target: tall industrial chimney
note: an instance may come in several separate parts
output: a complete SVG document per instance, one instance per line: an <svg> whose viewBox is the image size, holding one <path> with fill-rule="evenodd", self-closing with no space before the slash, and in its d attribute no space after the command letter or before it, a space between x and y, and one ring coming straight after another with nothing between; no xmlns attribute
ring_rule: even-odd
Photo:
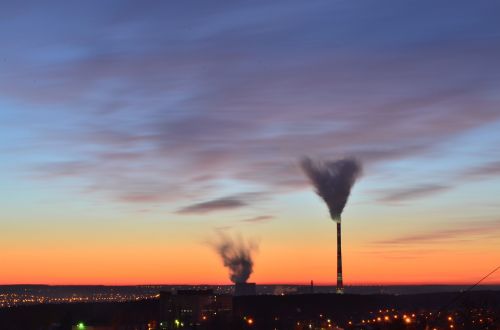
<svg viewBox="0 0 500 330"><path fill-rule="evenodd" d="M342 268L342 261L341 242L341 221L337 222L337 280L336 293L341 295L344 291L343 285Z"/></svg>
<svg viewBox="0 0 500 330"><path fill-rule="evenodd" d="M337 225L337 283L336 292L341 295L344 291L343 285L342 264L341 241L341 215L349 197L352 187L361 171L361 165L356 159L343 159L335 161L323 162L315 162L308 158L303 158L301 164L302 168L316 189L316 193L324 200L328 207L331 218Z"/></svg>

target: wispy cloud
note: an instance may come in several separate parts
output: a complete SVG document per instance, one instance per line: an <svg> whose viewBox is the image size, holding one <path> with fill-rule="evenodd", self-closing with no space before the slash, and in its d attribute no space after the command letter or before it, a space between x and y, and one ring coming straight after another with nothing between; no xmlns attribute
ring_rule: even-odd
<svg viewBox="0 0 500 330"><path fill-rule="evenodd" d="M253 223L259 223L271 221L274 217L269 215L264 215L262 216L258 216L241 220L242 222Z"/></svg>
<svg viewBox="0 0 500 330"><path fill-rule="evenodd" d="M463 176L467 178L481 178L496 177L494 176L500 177L500 161L496 161L494 162L490 162L473 168L467 169L462 173Z"/></svg>
<svg viewBox="0 0 500 330"><path fill-rule="evenodd" d="M215 211L231 210L234 209L241 208L248 205L246 201L233 197L225 197L204 202L197 203L183 207L176 212L179 214L203 214Z"/></svg>
<svg viewBox="0 0 500 330"><path fill-rule="evenodd" d="M424 249L420 248L406 249L399 247L401 246L389 246L388 248L380 249L368 249L360 252L371 257L376 256L376 258L391 259L416 259L420 258L425 257L430 254L434 254L438 251L443 253L443 249L438 250L436 249Z"/></svg>
<svg viewBox="0 0 500 330"><path fill-rule="evenodd" d="M461 222L449 224L448 228L438 228L435 230L422 232L374 242L375 244L388 245L406 245L421 244L441 242L451 242L468 241L487 238L497 237L500 232L500 220L491 220L475 221L471 220L470 222Z"/></svg>
<svg viewBox="0 0 500 330"><path fill-rule="evenodd" d="M36 169L36 173L40 174L47 178L51 179L65 177L69 177L82 176L83 174L93 170L93 165L86 161L82 161L72 160L74 161L54 162L46 163L39 165Z"/></svg>
<svg viewBox="0 0 500 330"><path fill-rule="evenodd" d="M55 157L36 157L23 164L42 176L73 178L78 185L92 188L84 191L100 192L114 200L150 203L158 200L185 203L203 198L215 199L224 183L230 181L282 192L303 189L305 182L294 162L305 153L319 156L354 155L366 163L381 165L426 154L438 145L486 124L500 120L497 95L500 82L496 63L500 55L500 47L491 41L500 33L500 23L488 13L495 12L496 5L462 4L429 10L430 3L418 2L410 13L403 3L393 1L387 6L325 2L279 2L229 6L202 6L196 13L183 4L164 3L139 8L131 3L119 13L111 6L100 6L98 13L91 3L79 4L77 10L62 6L60 12L72 12L69 28L61 29L52 24L25 36L18 26L29 26L22 15L10 15L3 31L18 31L1 36L5 64L0 79L0 96L22 106L22 114L15 108L6 110L15 119L18 132L31 132L22 144L31 146L30 152L50 154ZM382 197L385 202L413 198L448 189L444 187L418 187ZM46 11L31 9L31 21L56 22ZM65 166L38 166L39 163L52 163L52 158L69 160ZM219 209L245 207L231 200ZM45 47L34 50L32 39Z"/></svg>
<svg viewBox="0 0 500 330"><path fill-rule="evenodd" d="M383 196L378 199L379 201L392 203L393 202L400 202L415 199L422 198L438 193L445 191L451 188L450 186L434 184L425 184L416 186L402 188L390 191L383 193Z"/></svg>

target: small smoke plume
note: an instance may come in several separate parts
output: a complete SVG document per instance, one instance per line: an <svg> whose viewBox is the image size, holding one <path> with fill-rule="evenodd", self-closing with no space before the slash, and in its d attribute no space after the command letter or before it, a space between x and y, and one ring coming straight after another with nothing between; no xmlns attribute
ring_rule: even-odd
<svg viewBox="0 0 500 330"><path fill-rule="evenodd" d="M220 256L225 267L229 269L230 280L234 283L245 283L248 279L253 271L253 261L252 256L258 247L256 243L252 241L245 242L241 237L232 238L220 232L217 240L211 242L211 244Z"/></svg>
<svg viewBox="0 0 500 330"><path fill-rule="evenodd" d="M332 219L339 223L341 219L341 214L347 202L352 187L361 172L361 164L356 160L351 158L324 162L314 161L309 158L303 158L301 162L302 168L316 189L316 193L324 200L328 207Z"/></svg>

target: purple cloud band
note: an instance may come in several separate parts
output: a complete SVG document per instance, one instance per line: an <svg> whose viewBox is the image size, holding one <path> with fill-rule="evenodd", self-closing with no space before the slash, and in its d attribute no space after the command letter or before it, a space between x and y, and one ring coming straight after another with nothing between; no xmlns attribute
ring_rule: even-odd
<svg viewBox="0 0 500 330"><path fill-rule="evenodd" d="M215 198L229 180L235 189L246 185L280 193L306 188L305 181L296 163L305 154L326 158L353 155L367 164L367 178L371 168L417 156L425 157L441 145L499 120L500 46L494 42L500 32L500 25L492 13L497 11L498 4L482 5L462 2L443 7L423 1L414 4L410 12L404 3L392 1L388 5L323 2L291 2L202 6L195 12L181 4L136 7L131 1L118 14L113 6L80 4L77 9L60 6L61 17L72 17L63 30L45 10L11 5L1 11L7 18L0 40L3 46L0 96L15 106L6 109L13 119L2 127L16 130L22 138L8 150L24 150L31 158L22 164L44 179L70 178L85 192L99 193L121 202L186 204L206 197L210 200L178 209L180 213L197 213L248 207L251 202ZM396 201L446 191L451 184L444 182L391 191L381 197L381 201ZM472 179L497 174L497 166L468 173ZM28 22L46 22L43 29ZM16 14L29 9L30 16Z"/></svg>

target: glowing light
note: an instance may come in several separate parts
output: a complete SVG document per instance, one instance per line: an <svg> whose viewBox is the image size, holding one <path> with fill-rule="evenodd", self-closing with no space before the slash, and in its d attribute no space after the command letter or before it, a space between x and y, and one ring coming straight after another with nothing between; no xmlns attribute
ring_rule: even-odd
<svg viewBox="0 0 500 330"><path fill-rule="evenodd" d="M251 325L254 323L253 319L252 318L248 318L247 321L248 324Z"/></svg>
<svg viewBox="0 0 500 330"><path fill-rule="evenodd" d="M77 328L80 329L85 329L85 324L83 322L79 322L81 323L78 323Z"/></svg>
<svg viewBox="0 0 500 330"><path fill-rule="evenodd" d="M384 320L387 321L389 320L389 316L384 316Z"/></svg>
<svg viewBox="0 0 500 330"><path fill-rule="evenodd" d="M411 318L405 318L405 322L408 324L411 323Z"/></svg>

